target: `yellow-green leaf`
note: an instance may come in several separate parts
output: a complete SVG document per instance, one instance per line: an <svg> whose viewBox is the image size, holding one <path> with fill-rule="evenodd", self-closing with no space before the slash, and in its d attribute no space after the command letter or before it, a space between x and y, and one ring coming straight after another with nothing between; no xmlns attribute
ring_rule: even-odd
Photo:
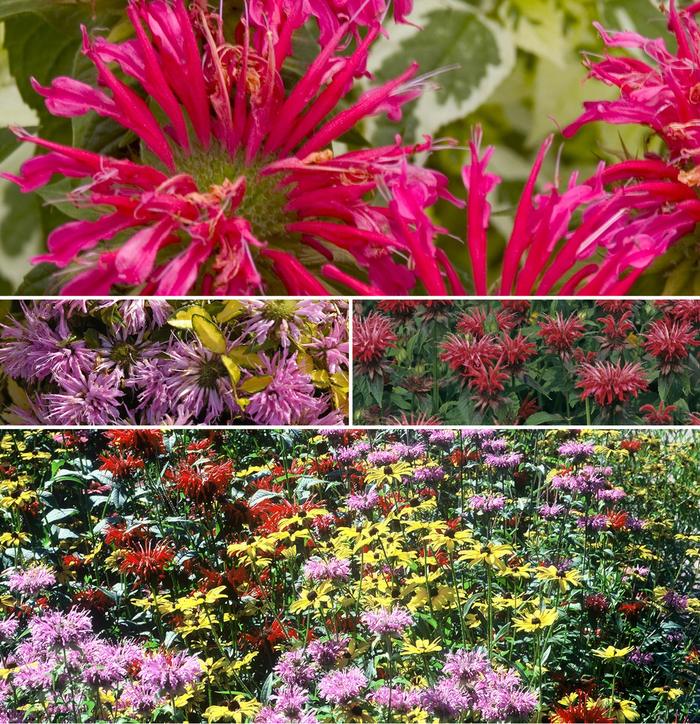
<svg viewBox="0 0 700 724"><path fill-rule="evenodd" d="M311 378L315 386L322 388L327 388L330 384L330 379L327 370L316 370L311 374Z"/></svg>
<svg viewBox="0 0 700 724"><path fill-rule="evenodd" d="M222 361L224 365L229 373L233 385L236 386L240 380L241 374L240 368L230 357L226 355L222 355Z"/></svg>
<svg viewBox="0 0 700 724"><path fill-rule="evenodd" d="M193 329L192 318L195 314L210 320L212 319L207 311L202 307L197 305L191 305L182 309L181 309L169 318L168 323L174 327L184 329Z"/></svg>
<svg viewBox="0 0 700 724"><path fill-rule="evenodd" d="M193 328L199 339L205 347L217 354L225 354L226 350L226 342L223 335L217 326L211 320L197 314L192 316L192 322Z"/></svg>
<svg viewBox="0 0 700 724"><path fill-rule="evenodd" d="M245 305L240 300L229 300L221 311L215 317L217 322L222 323L229 321L241 313L245 309Z"/></svg>
<svg viewBox="0 0 700 724"><path fill-rule="evenodd" d="M229 358L236 362L239 366L250 369L256 368L262 366L262 361L257 353L252 353L246 354L244 351L247 347L236 347L228 353Z"/></svg>
<svg viewBox="0 0 700 724"><path fill-rule="evenodd" d="M247 380L240 385L240 390L249 394L259 392L267 388L272 383L273 379L270 375L264 375L263 376L253 377Z"/></svg>

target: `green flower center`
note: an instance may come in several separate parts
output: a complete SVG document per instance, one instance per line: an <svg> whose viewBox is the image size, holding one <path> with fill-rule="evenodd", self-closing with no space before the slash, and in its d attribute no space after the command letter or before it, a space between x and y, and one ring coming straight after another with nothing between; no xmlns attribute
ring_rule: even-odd
<svg viewBox="0 0 700 724"><path fill-rule="evenodd" d="M110 354L110 359L119 365L134 361L137 351L135 347L126 342L122 342L114 345Z"/></svg>
<svg viewBox="0 0 700 724"><path fill-rule="evenodd" d="M297 303L293 300L281 299L283 300L271 300L266 302L263 313L263 317L270 320L280 321L293 319L297 311Z"/></svg>
<svg viewBox="0 0 700 724"><path fill-rule="evenodd" d="M278 189L280 174L261 175L261 171L270 163L256 158L250 165L246 166L243 153L237 153L233 161L217 140L212 139L212 144L208 151L193 143L191 153L188 157L180 148L175 151L177 171L190 175L195 181L200 192L204 194L209 193L212 187L219 187L227 180L234 184L242 175L246 180L245 194L240 204L231 214L248 220L254 236L262 241L271 241L277 237L286 236L285 225L295 220L295 215L282 211L286 201L286 195Z"/></svg>

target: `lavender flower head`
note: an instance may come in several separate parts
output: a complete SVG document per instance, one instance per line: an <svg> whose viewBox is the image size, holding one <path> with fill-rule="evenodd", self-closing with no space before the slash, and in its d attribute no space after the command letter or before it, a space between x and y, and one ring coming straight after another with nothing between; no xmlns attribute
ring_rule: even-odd
<svg viewBox="0 0 700 724"><path fill-rule="evenodd" d="M304 563L304 575L308 578L317 581L327 580L336 581L347 581L350 577L350 562L346 559L339 559L333 558L326 561L317 558L313 558Z"/></svg>
<svg viewBox="0 0 700 724"><path fill-rule="evenodd" d="M31 636L31 641L34 646L47 649L69 647L74 644L80 644L86 641L92 632L92 625L89 613L74 609L64 614L59 611L50 610L36 615L30 619L28 626Z"/></svg>
<svg viewBox="0 0 700 724"><path fill-rule="evenodd" d="M318 685L318 695L322 698L336 705L346 704L358 697L367 685L367 679L364 673L358 667L346 667L346 668L330 672L323 676Z"/></svg>
<svg viewBox="0 0 700 724"><path fill-rule="evenodd" d="M560 454L570 459L575 464L582 462L594 454L594 445L588 442L568 441L560 446L558 450Z"/></svg>
<svg viewBox="0 0 700 724"><path fill-rule="evenodd" d="M515 467L521 463L522 459L522 455L515 452L512 452L499 455L488 453L484 455L484 463L487 465L498 468L504 468Z"/></svg>
<svg viewBox="0 0 700 724"><path fill-rule="evenodd" d="M370 489L360 494L349 494L347 501L348 508L364 512L371 510L379 503L380 498L375 489Z"/></svg>
<svg viewBox="0 0 700 724"><path fill-rule="evenodd" d="M183 651L174 652L160 652L143 660L140 673L142 682L145 686L150 687L162 695L180 695L184 692L188 684L193 684L201 679L202 669L202 663L200 659Z"/></svg>
<svg viewBox="0 0 700 724"><path fill-rule="evenodd" d="M33 597L42 591L48 589L56 583L56 577L52 569L42 564L23 569L11 569L5 572L7 585L9 590Z"/></svg>
<svg viewBox="0 0 700 724"><path fill-rule="evenodd" d="M309 643L306 650L308 654L317 665L325 669L333 668L337 663L339 658L346 652L349 641L348 637L337 640L325 640L327 641L316 640Z"/></svg>
<svg viewBox="0 0 700 724"><path fill-rule="evenodd" d="M561 505L555 504L545 504L540 508L539 513L542 517L548 520L552 520L556 518L560 515L565 511L565 507Z"/></svg>
<svg viewBox="0 0 700 724"><path fill-rule="evenodd" d="M16 632L19 622L15 617L10 617L0 621L0 642L7 642L11 640Z"/></svg>
<svg viewBox="0 0 700 724"><path fill-rule="evenodd" d="M301 650L292 650L282 654L277 664L273 670L285 684L294 684L303 687L309 687L316 677L316 669L315 665L309 663Z"/></svg>
<svg viewBox="0 0 700 724"><path fill-rule="evenodd" d="M400 607L397 607L390 611L383 608L374 612L368 611L363 612L361 616L362 621L374 635L379 636L400 637L406 629L414 624L414 620L411 614L406 610Z"/></svg>
<svg viewBox="0 0 700 724"><path fill-rule="evenodd" d="M387 707L390 705L392 711L401 714L407 714L413 709L421 704L422 690L409 690L395 686L391 688L389 686L383 685L374 692L371 696L376 706L382 706Z"/></svg>
<svg viewBox="0 0 700 724"><path fill-rule="evenodd" d="M436 466L432 467L417 468L413 473L413 477L416 482L423 484L434 484L443 481L445 477L445 470L440 466Z"/></svg>
<svg viewBox="0 0 700 724"><path fill-rule="evenodd" d="M491 514L499 511L503 509L505 505L505 497L501 495L496 496L489 494L483 495L474 495L470 497L469 502L471 506L475 511L487 514Z"/></svg>
<svg viewBox="0 0 700 724"><path fill-rule="evenodd" d="M321 324L325 319L326 303L307 299L279 299L257 300L252 299L247 301L249 317L244 326L244 333L253 337L257 343L261 344L268 339L278 340L283 348L289 348L290 341L301 342L302 333L308 324Z"/></svg>

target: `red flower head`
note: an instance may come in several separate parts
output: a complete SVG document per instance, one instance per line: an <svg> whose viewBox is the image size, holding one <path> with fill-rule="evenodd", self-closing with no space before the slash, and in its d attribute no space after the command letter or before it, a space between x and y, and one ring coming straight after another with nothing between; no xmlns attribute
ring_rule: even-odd
<svg viewBox="0 0 700 724"><path fill-rule="evenodd" d="M138 454L147 459L152 459L165 452L165 448L163 442L163 434L161 430L140 429L123 429L104 432L105 437L110 441L112 445L122 450L125 448Z"/></svg>
<svg viewBox="0 0 700 724"><path fill-rule="evenodd" d="M619 360L616 364L606 361L599 361L592 364L584 363L580 365L578 372L581 379L575 386L583 389L581 399L593 395L597 404L604 408L606 412L619 412L627 401L630 394L637 397L639 391L645 391L648 387L648 382L643 373L640 363L629 363Z"/></svg>
<svg viewBox="0 0 700 724"><path fill-rule="evenodd" d="M478 365L474 365L468 372L470 388L476 393L470 398L475 401L476 410L485 410L489 406L495 413L500 406L510 402L510 398L501 396L500 392L504 390L503 382L509 379L510 375L502 370L500 362L494 364L490 361L485 364L481 360Z"/></svg>
<svg viewBox="0 0 700 724"><path fill-rule="evenodd" d="M393 326L391 320L383 315L372 311L365 319L355 318L353 325L353 360L358 373L367 375L371 378L380 371L385 371L387 362L382 358L388 347L395 347L394 342L398 339L392 330Z"/></svg>
<svg viewBox="0 0 700 724"><path fill-rule="evenodd" d="M598 320L603 326L601 330L601 336L596 336L596 340L601 342L601 344L599 352L608 351L620 351L632 346L628 338L629 333L635 330L634 324L629 321L632 311L626 311L619 315L611 314Z"/></svg>
<svg viewBox="0 0 700 724"><path fill-rule="evenodd" d="M610 717L610 712L609 707L605 706L600 700L592 701L584 691L579 691L575 700L566 709L558 706L554 706L554 713L550 715L550 721L559 724L579 724L587 723L612 724L615 720Z"/></svg>
<svg viewBox="0 0 700 724"><path fill-rule="evenodd" d="M140 583L153 584L163 577L164 567L174 559L174 553L168 541L154 542L150 540L145 543L139 543L131 550L127 551L124 555L120 565L120 569L122 573L136 576Z"/></svg>
<svg viewBox="0 0 700 724"><path fill-rule="evenodd" d="M663 400L660 400L658 409L650 404L645 405L639 408L639 412L647 412L648 414L644 415L644 420L651 425L672 425L674 421L671 412L678 409L678 407L673 405L664 406Z"/></svg>
<svg viewBox="0 0 700 724"><path fill-rule="evenodd" d="M112 474L114 478L121 479L131 477L134 470L143 469L144 463L142 459L134 456L130 451L124 456L122 452L118 455L100 455L98 459L102 460L102 464L99 469L108 471Z"/></svg>
<svg viewBox="0 0 700 724"><path fill-rule="evenodd" d="M420 302L407 300L384 300L377 303L377 310L387 313L401 323L405 324L409 320L413 319L416 309Z"/></svg>
<svg viewBox="0 0 700 724"><path fill-rule="evenodd" d="M689 322L671 321L666 317L662 320L655 320L649 326L645 335L646 340L641 344L657 361L657 366L663 375L667 375L671 372L678 372L685 368L684 362L689 354L688 346L696 346L700 344L695 338L696 332Z"/></svg>
<svg viewBox="0 0 700 724"><path fill-rule="evenodd" d="M532 342L528 342L529 336L523 337L519 331L517 337L513 338L506 336L500 341L502 348L501 360L505 371L517 378L522 378L525 373L524 365L536 352L536 345Z"/></svg>
<svg viewBox="0 0 700 724"><path fill-rule="evenodd" d="M585 331L585 327L581 323L581 319L577 313L573 313L565 320L561 312L557 312L554 318L546 316L546 322L540 322L541 331L538 332L538 336L543 336L550 351L559 355L564 360L568 360L576 340L582 337Z"/></svg>
<svg viewBox="0 0 700 724"><path fill-rule="evenodd" d="M499 343L492 334L488 334L475 341L471 341L466 338L449 334L440 346L442 351L439 356L442 361L447 363L451 369L466 378L470 375L473 365L478 364L484 360L497 360L501 354L501 348Z"/></svg>
<svg viewBox="0 0 700 724"><path fill-rule="evenodd" d="M222 17L208 10L206 0L196 0L189 14L183 0L128 0L127 14L136 38L120 43L84 35L82 52L96 67L98 88L73 78L57 77L48 88L32 83L53 115L72 118L92 112L115 121L141 139L140 160L117 159L47 141L14 128L18 137L50 151L23 163L20 177L8 176L26 192L45 186L53 174L82 181L66 198L77 207L101 214L96 220L74 220L53 231L47 240L49 253L33 260L54 264L53 289L66 294L108 294L116 284L149 295L180 295L195 291L225 295L259 293L328 294L322 276L364 295L406 294L419 280L430 295L447 295L446 278L458 294L462 289L445 255L434 243L437 231L424 211L442 197L462 206L448 191L444 175L408 161L415 154L434 149L431 140L412 147L391 146L353 151L334 157L330 145L364 118L384 113L394 120L401 119L401 106L419 96L427 79L416 78L417 63L383 86L371 88L338 114L333 111L353 87L353 78L364 73L369 47L381 30L375 16L364 17L370 27L359 37L356 20L341 22L327 6L322 10L323 48L291 91L285 85L280 70L291 53L292 33L303 25L315 4L298 1L253 9L235 30L236 45L226 41ZM358 45L352 54L341 54L354 30ZM378 206L373 199L380 190L389 202ZM344 258L343 267L335 266L333 249ZM158 104L163 122L145 98ZM116 62L126 83L111 70ZM400 18L411 2L401 2ZM364 13L377 9L375 3L368 3Z"/></svg>

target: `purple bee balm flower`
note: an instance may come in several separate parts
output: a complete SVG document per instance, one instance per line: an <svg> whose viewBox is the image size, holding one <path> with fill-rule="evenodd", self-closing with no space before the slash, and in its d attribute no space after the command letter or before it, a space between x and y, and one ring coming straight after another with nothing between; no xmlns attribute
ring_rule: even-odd
<svg viewBox="0 0 700 724"><path fill-rule="evenodd" d="M377 467L393 464L399 460L401 452L394 447L382 450L372 451L367 457L368 464Z"/></svg>
<svg viewBox="0 0 700 724"><path fill-rule="evenodd" d="M406 714L421 704L422 691L414 689L410 690L395 686L390 688L389 686L383 685L376 690L372 696L374 703L378 706L391 707L391 711L402 714Z"/></svg>
<svg viewBox="0 0 700 724"><path fill-rule="evenodd" d="M144 686L150 687L162 695L179 695L185 692L187 684L193 684L200 680L202 673L202 663L200 659L183 651L157 653L151 656L144 657L141 666L140 676Z"/></svg>
<svg viewBox="0 0 700 724"><path fill-rule="evenodd" d="M607 501L611 501L615 502L623 499L628 496L623 489L617 488L607 489L597 490L596 497L601 500Z"/></svg>
<svg viewBox="0 0 700 724"><path fill-rule="evenodd" d="M505 505L505 497L501 495L494 496L494 495L487 494L485 495L475 495L470 497L469 502L474 510L484 513L492 513L497 512L503 509Z"/></svg>
<svg viewBox="0 0 700 724"><path fill-rule="evenodd" d="M120 647L99 640L95 638L82 645L83 653L86 659L82 667L82 677L87 684L94 686L107 686L121 681L127 677L127 663L121 653Z"/></svg>
<svg viewBox="0 0 700 724"><path fill-rule="evenodd" d="M495 467L500 468L516 467L522 460L522 454L512 452L498 455L487 453L485 454L484 459L485 464Z"/></svg>
<svg viewBox="0 0 700 724"><path fill-rule="evenodd" d="M352 494L348 496L347 503L349 509L365 512L374 508L380 502L380 497L374 489L370 489L361 494Z"/></svg>
<svg viewBox="0 0 700 724"><path fill-rule="evenodd" d="M92 625L89 613L74 609L64 614L60 612L51 610L36 615L29 620L28 626L31 636L31 642L35 647L47 649L69 647L76 644L80 645L90 637L92 632Z"/></svg>
<svg viewBox="0 0 700 724"><path fill-rule="evenodd" d="M555 504L545 504L540 508L539 512L542 517L548 520L552 520L556 518L560 515L565 512L565 507L561 505Z"/></svg>
<svg viewBox="0 0 700 724"><path fill-rule="evenodd" d="M307 372L301 369L297 361L297 351L289 355L285 350L277 353L270 360L264 352L258 353L263 365L261 374L270 376L272 380L264 389L251 395L249 404L246 408L246 412L257 424L270 425L312 425L321 423L328 424L329 419L322 420L323 415L329 410L330 402L326 396L316 397L316 389ZM342 413L334 417L334 413L327 413L326 418L330 417L339 425L342 421Z"/></svg>
<svg viewBox="0 0 700 724"><path fill-rule="evenodd" d="M107 336L99 335L100 346L97 351L98 356L95 371L100 372L112 370L117 368L130 376L135 364L142 360L151 359L164 354L167 348L165 343L154 342L150 337L146 328L135 335L130 334L123 328L116 328Z"/></svg>
<svg viewBox="0 0 700 724"><path fill-rule="evenodd" d="M3 343L0 347L0 361L4 366L5 373L11 377L25 379L31 382L41 381L48 377L72 376L92 372L97 352L86 348L83 340L68 342L71 333L62 314L58 314L59 322L55 328L42 318L44 306L27 305L21 302L24 318L23 322L18 322L11 318L9 323L1 325Z"/></svg>
<svg viewBox="0 0 700 724"><path fill-rule="evenodd" d="M247 318L243 325L242 333L253 337L258 345L269 339L278 341L283 348L288 348L292 340L296 342L300 342L304 329L310 324L320 324L324 321L326 309L326 303L312 300L271 299L269 300L248 300L247 305Z"/></svg>
<svg viewBox="0 0 700 724"><path fill-rule="evenodd" d="M304 565L304 575L308 578L318 581L326 580L337 581L347 581L350 577L350 561L346 559L337 559L333 558L327 561L314 558L307 561Z"/></svg>
<svg viewBox="0 0 700 724"><path fill-rule="evenodd" d="M338 661L339 657L347 651L349 641L348 637L338 640L330 640L324 641L316 640L308 644L307 648L307 652L316 664L324 669L328 669L335 666Z"/></svg>
<svg viewBox="0 0 700 724"><path fill-rule="evenodd" d="M594 448L593 444L585 442L568 441L559 446L559 453L564 456L571 459L575 463L579 463L583 461L594 454Z"/></svg>
<svg viewBox="0 0 700 724"><path fill-rule="evenodd" d="M10 617L0 621L0 642L7 642L12 639L18 627L19 621L14 617Z"/></svg>
<svg viewBox="0 0 700 724"><path fill-rule="evenodd" d="M687 607L688 596L682 596L673 591L670 591L662 597L662 602L667 606L676 612L683 612Z"/></svg>
<svg viewBox="0 0 700 724"><path fill-rule="evenodd" d="M292 650L281 655L279 660L273 670L282 680L286 684L307 687L316 679L316 669L315 665L309 663L301 650Z"/></svg>
<svg viewBox="0 0 700 724"><path fill-rule="evenodd" d="M414 625L414 620L412 615L406 610L400 607L397 607L392 610L381 608L374 612L368 611L363 612L361 616L361 620L368 628L372 634L379 636L400 637L410 626Z"/></svg>
<svg viewBox="0 0 700 724"><path fill-rule="evenodd" d="M48 393L38 400L34 409L41 422L49 424L70 425L109 425L121 420L119 407L124 393L120 386L124 375L119 369L105 373L91 372L86 375L81 373L73 376L63 375L56 375L55 379L62 389L60 393Z"/></svg>
<svg viewBox="0 0 700 724"><path fill-rule="evenodd" d="M448 193L446 177L407 161L408 156L432 149L432 141L405 149L399 145L354 151L333 158L329 145L364 118L386 112L392 120L400 120L402 105L419 96L428 79L416 78L416 62L396 79L362 94L355 104L333 115L334 108L353 87L353 77L364 72L369 46L382 30L375 18L351 55L343 55L350 26L344 22L327 38L322 51L290 92L279 73L291 50L292 33L301 26L310 4L295 5L276 39L281 6L275 2L273 16L261 15L258 26L247 12L235 35L241 44L232 47L224 37L222 19L199 0L189 14L183 0L171 3L128 0L127 13L135 38L118 44L84 32L82 52L96 67L99 88L72 78L57 77L48 88L33 84L53 115L78 118L92 111L114 121L139 136L145 150L141 162L111 158L44 140L14 128L19 139L45 147L50 152L23 163L20 177L5 175L27 192L44 186L53 175L84 180L68 201L103 213L98 219L72 221L50 233L47 254L33 259L57 264L54 288L67 295L108 294L116 283L149 295L182 295L194 290L226 296L272 291L300 295L328 295L320 277L340 282L358 293L406 294L420 279L430 294L440 293L455 273L430 236L414 246L406 237L405 228L441 197L462 205ZM331 260L328 246L341 248L355 262L360 279L329 263L309 269L298 259L308 257L307 245ZM132 84L137 82L162 111L166 121L162 123ZM372 200L379 189L391 199L381 210ZM114 62L118 64L127 83L112 72ZM362 13L372 12L377 0L362 7Z"/></svg>
<svg viewBox="0 0 700 724"><path fill-rule="evenodd" d="M466 696L457 683L451 679L442 679L422 693L421 702L422 707L440 720L454 720L458 719L462 710L471 708L472 699L471 695Z"/></svg>
<svg viewBox="0 0 700 724"><path fill-rule="evenodd" d="M499 438L497 439L487 439L483 441L482 446L482 450L492 453L497 453L499 454L505 452L509 442L505 439Z"/></svg>
<svg viewBox="0 0 700 724"><path fill-rule="evenodd" d="M314 359L324 360L330 375L348 369L349 363L349 345L347 327L344 321L334 319L330 330L327 328L322 331L321 336L303 345L306 353Z"/></svg>
<svg viewBox="0 0 700 724"><path fill-rule="evenodd" d="M433 467L419 468L413 471L413 477L416 482L423 484L428 484L440 482L445 479L445 470L440 466Z"/></svg>
<svg viewBox="0 0 700 724"><path fill-rule="evenodd" d="M294 684L290 684L282 687L274 694L269 698L275 702L275 707L276 711L285 715L290 720L296 720L301 714L304 707L309 701L309 693L306 689Z"/></svg>
<svg viewBox="0 0 700 724"><path fill-rule="evenodd" d="M633 663L639 666L647 666L652 664L654 660L653 654L646 652L642 652L640 648L637 648L629 654L628 660Z"/></svg>
<svg viewBox="0 0 700 724"><path fill-rule="evenodd" d="M437 445L446 447L452 443L455 439L454 431L447 429L439 429L437 430L427 430L423 431L428 437L429 442Z"/></svg>
<svg viewBox="0 0 700 724"><path fill-rule="evenodd" d="M324 675L319 682L317 691L320 697L336 705L346 704L358 697L367 685L367 679L364 673L358 667L346 667L346 668L330 672Z"/></svg>
<svg viewBox="0 0 700 724"><path fill-rule="evenodd" d="M234 395L229 375L221 360L221 356L194 342L189 344L174 337L168 352L168 364L159 367L163 374L162 384L171 402L171 409L179 406L188 411L192 422L209 424L214 421L221 422L225 414L240 415L240 409ZM147 388L144 395L148 398L156 397L158 393ZM154 382L158 379L155 374Z"/></svg>
<svg viewBox="0 0 700 724"><path fill-rule="evenodd" d="M465 686L484 675L492 669L487 654L483 649L478 648L469 651L464 649L459 649L453 652L448 652L445 657L445 663L443 669L443 674L457 681L460 686Z"/></svg>
<svg viewBox="0 0 700 724"><path fill-rule="evenodd" d="M605 515L594 515L586 518L579 518L577 524L580 529L587 529L593 531L599 531L606 530L609 525L609 518Z"/></svg>
<svg viewBox="0 0 700 724"><path fill-rule="evenodd" d="M42 564L23 569L11 569L5 572L6 577L6 584L11 591L15 591L21 594L34 597L40 592L50 588L56 583L56 576L52 569Z"/></svg>
<svg viewBox="0 0 700 724"><path fill-rule="evenodd" d="M316 716L315 710L311 710L295 713L292 717L288 716L285 712L276 708L268 707L264 707L259 710L253 722L261 724L318 724L319 720Z"/></svg>

